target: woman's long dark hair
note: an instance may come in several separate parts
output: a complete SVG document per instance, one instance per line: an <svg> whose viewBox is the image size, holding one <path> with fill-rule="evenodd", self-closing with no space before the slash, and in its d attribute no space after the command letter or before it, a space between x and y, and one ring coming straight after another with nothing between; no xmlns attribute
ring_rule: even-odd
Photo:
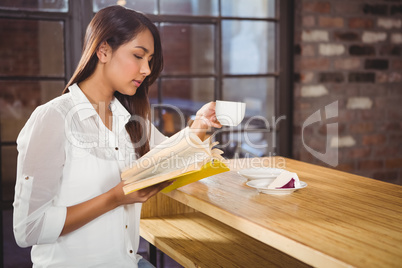
<svg viewBox="0 0 402 268"><path fill-rule="evenodd" d="M96 52L100 45L105 41L109 44L113 51L134 38L141 32L147 28L152 34L154 41L154 54L150 63L151 74L146 78L133 96L124 95L116 91L115 96L127 110L131 114L149 120L150 116L150 107L148 97L148 91L149 87L157 78L161 72L163 67L163 61L161 43L159 33L155 25L144 15L133 10L118 6L110 6L99 11L91 21L87 29L81 58L77 67L72 77L64 89L63 94L68 92L68 87L75 83L79 83L83 81L93 74L98 62L98 58ZM140 146L136 146L135 151L138 156L141 156L150 150L148 136L145 143L141 141L146 131L143 125L137 120L130 120L125 126L133 144L140 144Z"/></svg>

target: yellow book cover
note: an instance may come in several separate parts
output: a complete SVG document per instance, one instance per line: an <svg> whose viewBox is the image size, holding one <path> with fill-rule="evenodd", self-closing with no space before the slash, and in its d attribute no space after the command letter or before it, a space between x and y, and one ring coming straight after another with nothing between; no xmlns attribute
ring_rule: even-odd
<svg viewBox="0 0 402 268"><path fill-rule="evenodd" d="M175 189L191 183L202 179L208 177L221 173L225 172L230 170L225 164L217 160L213 160L203 165L200 169L189 171L173 177L171 173L165 174L161 176L153 178L149 180L142 180L137 182L132 183L124 187L124 190L126 194L133 192L152 185L158 183L168 180L171 181L175 181L171 185L163 189L161 192L167 193Z"/></svg>
<svg viewBox="0 0 402 268"><path fill-rule="evenodd" d="M121 176L125 183L123 189L126 194L169 180L174 180L173 184L162 190L162 192L167 192L203 178L224 172L229 171L229 168L223 163L224 159L221 155L222 151L213 147L219 143L216 142L212 143L210 138L202 141L193 133L187 128L164 141L132 164L132 166L124 171Z"/></svg>
<svg viewBox="0 0 402 268"><path fill-rule="evenodd" d="M174 178L171 179L174 180L173 184L163 189L162 192L166 193L183 186L202 179L208 177L221 173L225 172L230 170L225 164L217 160L212 160L214 161L209 162L203 166L200 170L192 171L185 173Z"/></svg>

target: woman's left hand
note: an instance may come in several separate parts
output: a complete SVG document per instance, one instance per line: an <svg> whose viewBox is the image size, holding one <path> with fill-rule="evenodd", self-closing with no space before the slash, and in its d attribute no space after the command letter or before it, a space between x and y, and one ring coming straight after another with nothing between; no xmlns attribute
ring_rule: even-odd
<svg viewBox="0 0 402 268"><path fill-rule="evenodd" d="M214 102L209 102L200 108L196 114L196 116L190 128L195 131L198 136L202 139L204 138L206 131L210 130L213 127L217 128L221 128L222 126L219 122L216 117L215 110L216 103Z"/></svg>

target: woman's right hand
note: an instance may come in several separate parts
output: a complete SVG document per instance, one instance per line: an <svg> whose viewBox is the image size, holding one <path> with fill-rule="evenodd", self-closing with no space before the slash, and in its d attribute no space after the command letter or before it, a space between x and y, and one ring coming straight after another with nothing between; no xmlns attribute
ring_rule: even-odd
<svg viewBox="0 0 402 268"><path fill-rule="evenodd" d="M154 185L138 190L129 194L125 195L123 190L124 182L125 181L122 181L116 186L112 189L113 193L115 197L115 201L117 206L136 203L143 203L163 189L168 186L172 184L172 181L167 181Z"/></svg>

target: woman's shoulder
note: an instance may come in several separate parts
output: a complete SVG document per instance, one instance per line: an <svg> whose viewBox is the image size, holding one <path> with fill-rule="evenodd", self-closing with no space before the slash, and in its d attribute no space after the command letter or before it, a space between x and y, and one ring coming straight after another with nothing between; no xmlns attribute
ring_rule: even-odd
<svg viewBox="0 0 402 268"><path fill-rule="evenodd" d="M68 92L51 100L35 108L30 117L27 123L32 120L45 122L56 124L58 119L63 120L66 116L66 115L73 105L71 98Z"/></svg>
<svg viewBox="0 0 402 268"><path fill-rule="evenodd" d="M33 114L36 113L44 114L44 113L48 114L52 114L57 113L62 116L65 117L69 110L70 111L73 106L73 102L71 98L70 93L66 93L51 100L41 105L36 108Z"/></svg>
<svg viewBox="0 0 402 268"><path fill-rule="evenodd" d="M74 105L74 103L71 97L71 93L66 93L62 95L57 97L43 105L47 106L48 109L53 109L64 115L65 115L71 110Z"/></svg>
<svg viewBox="0 0 402 268"><path fill-rule="evenodd" d="M23 140L28 138L35 133L42 133L48 131L55 132L53 133L63 132L65 127L65 121L66 115L64 111L67 110L70 105L69 97L64 95L57 97L54 99L37 107L32 113L26 122L19 134L17 141L18 144L22 144Z"/></svg>

